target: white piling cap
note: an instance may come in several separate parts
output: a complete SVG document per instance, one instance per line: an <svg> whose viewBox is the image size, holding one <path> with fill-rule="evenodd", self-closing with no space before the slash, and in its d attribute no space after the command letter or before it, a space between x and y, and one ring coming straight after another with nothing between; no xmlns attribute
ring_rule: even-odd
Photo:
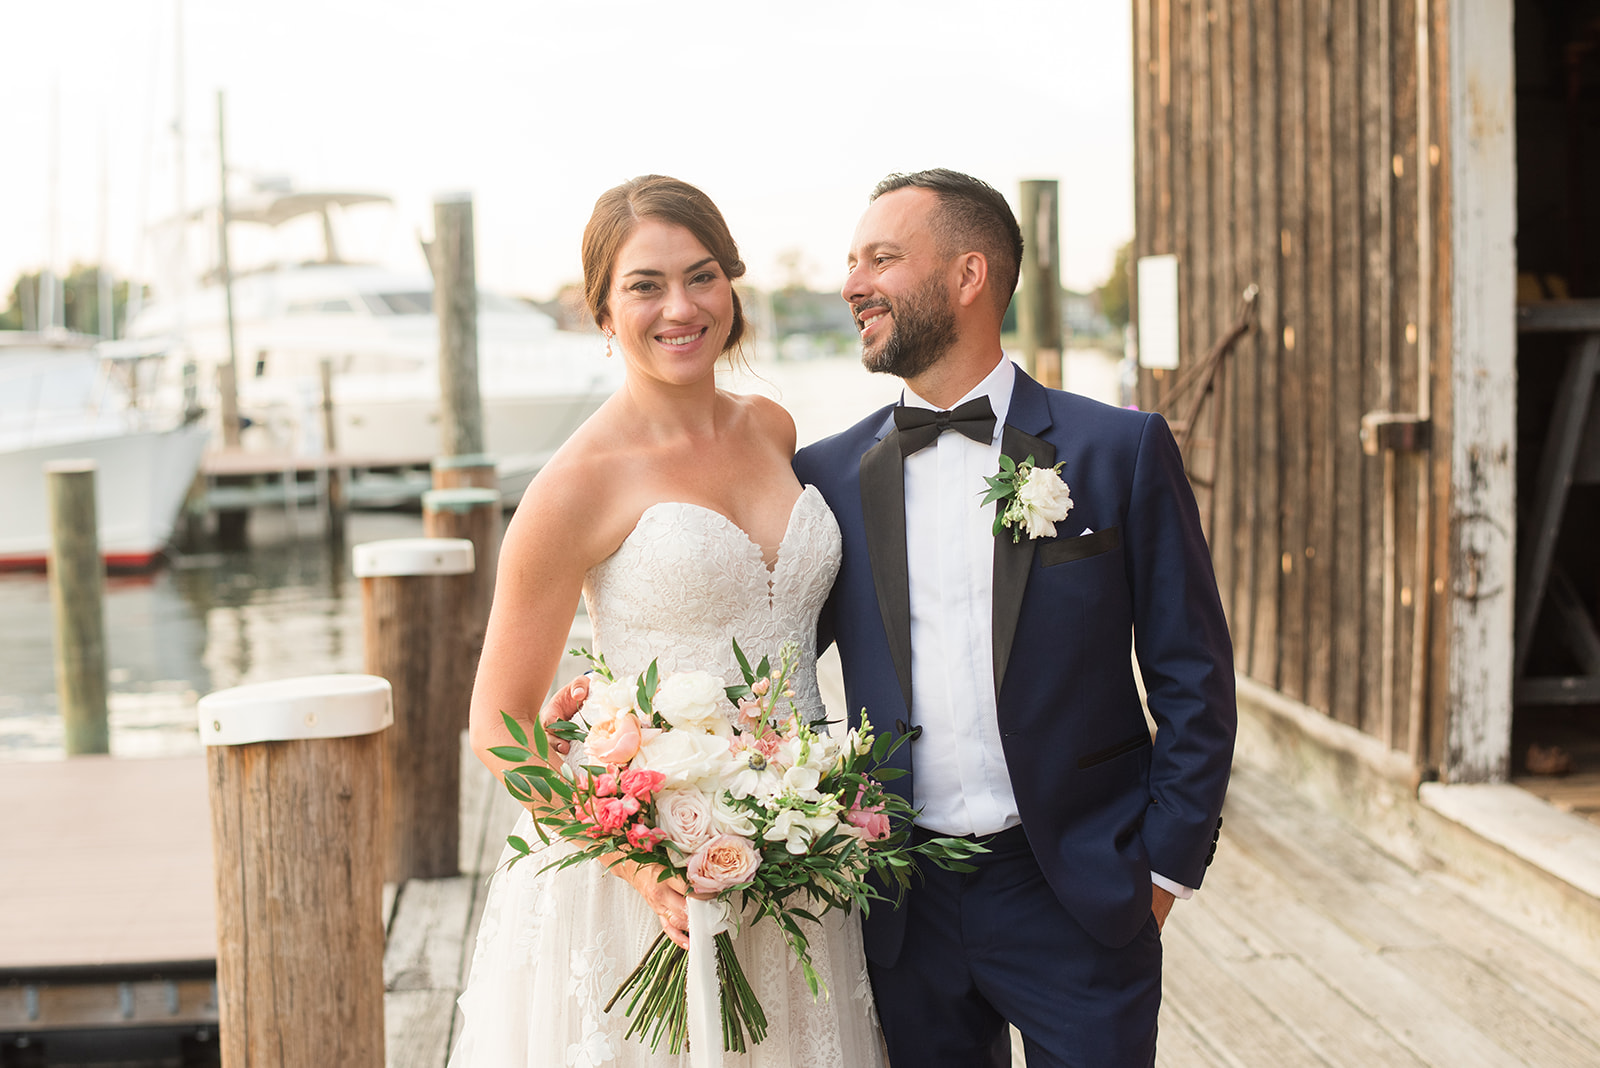
<svg viewBox="0 0 1600 1068"><path fill-rule="evenodd" d="M473 544L469 539L446 538L413 538L376 541L355 546L353 550L353 574L359 578L396 576L451 575L471 573L475 567Z"/></svg>
<svg viewBox="0 0 1600 1068"><path fill-rule="evenodd" d="M389 681L381 677L356 673L302 677L225 689L203 696L197 704L201 741L208 746L248 744L260 742L357 736L377 732L393 724L392 691Z"/></svg>

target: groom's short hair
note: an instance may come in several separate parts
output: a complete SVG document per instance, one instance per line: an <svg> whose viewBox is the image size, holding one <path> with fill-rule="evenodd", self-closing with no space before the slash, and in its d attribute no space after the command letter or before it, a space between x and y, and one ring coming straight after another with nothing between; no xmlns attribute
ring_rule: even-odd
<svg viewBox="0 0 1600 1068"><path fill-rule="evenodd" d="M978 251L984 255L988 263L999 308L1003 315L1017 284L1023 248L1023 240L1020 227L1010 206L1001 193L984 181L946 168L934 168L906 174L891 174L879 182L869 197L870 202L889 192L909 187L925 189L934 193L940 205L934 226L941 254L951 256L967 251Z"/></svg>

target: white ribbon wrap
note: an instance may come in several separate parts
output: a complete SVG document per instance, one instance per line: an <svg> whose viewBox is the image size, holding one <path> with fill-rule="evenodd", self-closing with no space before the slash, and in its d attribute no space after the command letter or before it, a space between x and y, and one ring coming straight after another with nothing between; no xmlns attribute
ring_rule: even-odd
<svg viewBox="0 0 1600 1068"><path fill-rule="evenodd" d="M691 897L686 900L689 938L687 978L687 1008L690 1061L692 1068L721 1068L723 1049L721 1019L720 986L717 974L717 935L735 928L732 907L723 900L707 900Z"/></svg>

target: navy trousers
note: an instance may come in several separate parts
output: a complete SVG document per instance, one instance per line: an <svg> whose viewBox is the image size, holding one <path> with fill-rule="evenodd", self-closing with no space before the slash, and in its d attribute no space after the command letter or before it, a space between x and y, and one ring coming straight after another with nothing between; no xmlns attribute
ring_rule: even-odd
<svg viewBox="0 0 1600 1068"><path fill-rule="evenodd" d="M1044 878L1019 827L996 836L972 873L949 872L924 863L922 882L914 881L901 907L908 910L902 955L888 968L869 960L869 973L893 1068L1006 1068L1010 1063L1008 1022L1023 1035L1029 1068L1149 1068L1154 1064L1161 985L1161 942L1154 915L1130 945L1112 949L1091 938L1065 911Z"/></svg>

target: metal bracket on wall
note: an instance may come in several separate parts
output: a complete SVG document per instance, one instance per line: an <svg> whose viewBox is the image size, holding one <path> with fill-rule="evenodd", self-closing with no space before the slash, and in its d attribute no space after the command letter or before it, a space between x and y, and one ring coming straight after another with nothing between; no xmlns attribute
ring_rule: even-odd
<svg viewBox="0 0 1600 1068"><path fill-rule="evenodd" d="M1416 414L1375 411L1364 414L1361 420L1360 436L1363 452L1368 455L1377 455L1382 451L1411 452L1425 451L1431 447L1431 419Z"/></svg>

